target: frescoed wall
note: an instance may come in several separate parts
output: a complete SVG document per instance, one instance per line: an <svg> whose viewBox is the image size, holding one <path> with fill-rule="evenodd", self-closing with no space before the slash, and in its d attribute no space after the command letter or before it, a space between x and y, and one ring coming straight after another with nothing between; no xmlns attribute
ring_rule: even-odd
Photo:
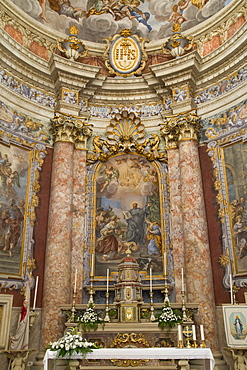
<svg viewBox="0 0 247 370"><path fill-rule="evenodd" d="M133 33L137 33L139 36L146 37L151 41L163 38L171 34L172 26L175 22L182 25L182 30L186 30L198 24L212 16L231 1L220 0L179 0L174 1L164 0L76 0L32 0L28 1L22 0L14 0L12 1L25 12L38 21L49 27L64 33L68 31L72 23L76 25L80 31L78 36L82 39L101 43L103 39L114 35L124 28L131 29Z"/></svg>
<svg viewBox="0 0 247 370"><path fill-rule="evenodd" d="M0 187L0 200L1 208L0 212L1 216L0 233L0 244L1 248L0 253L0 273L3 274L18 275L20 270L22 267L20 264L23 251L23 236L25 232L24 225L25 205L27 200L28 188L28 166L30 158L30 152L16 146L12 146L8 147L0 143L0 176L1 180Z"/></svg>

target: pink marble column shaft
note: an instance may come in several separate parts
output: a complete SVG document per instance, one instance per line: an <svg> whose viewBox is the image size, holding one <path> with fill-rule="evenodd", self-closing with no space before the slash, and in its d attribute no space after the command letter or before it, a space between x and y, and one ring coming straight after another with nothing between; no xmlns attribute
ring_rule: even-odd
<svg viewBox="0 0 247 370"><path fill-rule="evenodd" d="M42 346L46 346L48 342L56 340L63 335L64 328L64 324L60 305L70 303L71 291L71 243L72 221L72 206L73 184L73 153L74 149L73 144L66 142L58 142L54 144L53 166L52 171L50 204L46 253L46 259L44 281L43 301L42 324Z"/></svg>
<svg viewBox="0 0 247 370"><path fill-rule="evenodd" d="M174 267L175 286L176 292L176 301L181 301L181 270L184 266L184 248L183 225L182 205L181 196L181 183L180 179L179 156L179 152L177 148L167 149L168 163L169 189L170 191L171 233L171 241L173 249Z"/></svg>
<svg viewBox="0 0 247 370"><path fill-rule="evenodd" d="M84 250L85 232L84 228L85 222L85 188L86 166L86 156L87 150L82 150L76 149L74 152L74 157L73 161L74 165L73 188L73 216L72 239L72 245L71 264L72 276L74 276L77 268L77 290L76 303L82 303L82 292L83 270L83 260Z"/></svg>
<svg viewBox="0 0 247 370"><path fill-rule="evenodd" d="M201 173L197 141L191 140L186 141L180 141L179 146L181 180L183 220L185 252L185 277L188 302L193 302L198 303L199 308L198 313L198 318L204 326L206 343L214 350L218 349L214 292L208 236L202 184Z"/></svg>

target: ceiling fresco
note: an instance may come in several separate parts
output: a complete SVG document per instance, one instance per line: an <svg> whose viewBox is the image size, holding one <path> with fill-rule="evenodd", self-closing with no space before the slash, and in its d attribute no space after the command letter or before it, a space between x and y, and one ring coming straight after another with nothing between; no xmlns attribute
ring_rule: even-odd
<svg viewBox="0 0 247 370"><path fill-rule="evenodd" d="M12 0L12 2L22 9L26 13L37 21L54 30L64 33L69 34L69 28L73 23L79 28L79 38L89 41L102 43L102 40L120 32L124 28L131 29L133 34L134 33L153 41L172 35L172 27L174 23L180 23L182 31L186 30L197 25L212 16L226 6L232 0Z"/></svg>

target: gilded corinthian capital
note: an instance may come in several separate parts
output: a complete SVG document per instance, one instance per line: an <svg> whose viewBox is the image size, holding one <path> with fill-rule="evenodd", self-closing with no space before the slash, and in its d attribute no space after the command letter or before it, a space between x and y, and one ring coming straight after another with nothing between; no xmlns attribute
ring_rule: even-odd
<svg viewBox="0 0 247 370"><path fill-rule="evenodd" d="M67 115L62 114L55 111L54 117L51 121L52 127L51 125L51 130L54 139L54 143L60 141L66 142L70 142L75 145L75 149L86 149L87 143L88 138L92 136L92 125L87 123L87 118L82 117L78 117Z"/></svg>
<svg viewBox="0 0 247 370"><path fill-rule="evenodd" d="M184 114L167 117L164 118L164 123L161 127L160 132L166 143L167 149L177 147L177 145L180 141L189 140L195 140L197 141L200 134L201 126L200 119L197 115L196 111L191 111Z"/></svg>

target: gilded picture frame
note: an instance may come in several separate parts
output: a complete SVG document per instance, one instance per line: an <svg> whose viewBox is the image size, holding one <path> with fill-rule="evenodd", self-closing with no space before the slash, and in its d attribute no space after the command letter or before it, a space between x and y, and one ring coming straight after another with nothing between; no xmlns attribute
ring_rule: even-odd
<svg viewBox="0 0 247 370"><path fill-rule="evenodd" d="M217 192L216 199L218 206L217 217L221 221L222 233L222 253L218 261L225 270L225 275L223 281L224 286L229 289L230 274L232 274L233 282L236 286L242 286L247 283L247 256L246 252L247 240L247 220L246 216L247 208L247 185L246 181L247 171L245 164L247 161L247 136L246 124L243 124L236 128L221 130L217 133L212 129L208 128L207 136L211 138L208 142L208 153L213 163L214 187ZM244 110L245 105L241 105L240 111Z"/></svg>
<svg viewBox="0 0 247 370"><path fill-rule="evenodd" d="M0 294L0 350L6 350L8 349L9 341L9 336L11 317L12 306L13 300L13 296L11 295L4 294Z"/></svg>
<svg viewBox="0 0 247 370"><path fill-rule="evenodd" d="M41 169L46 152L45 145L27 138L23 139L9 132L7 136L4 131L0 131L0 210L1 214L0 237L0 283L2 287L14 289L20 289L23 285L25 279L26 273L35 267L35 263L33 259L33 229L36 218L35 210L39 203L37 194L40 189L39 180Z"/></svg>

